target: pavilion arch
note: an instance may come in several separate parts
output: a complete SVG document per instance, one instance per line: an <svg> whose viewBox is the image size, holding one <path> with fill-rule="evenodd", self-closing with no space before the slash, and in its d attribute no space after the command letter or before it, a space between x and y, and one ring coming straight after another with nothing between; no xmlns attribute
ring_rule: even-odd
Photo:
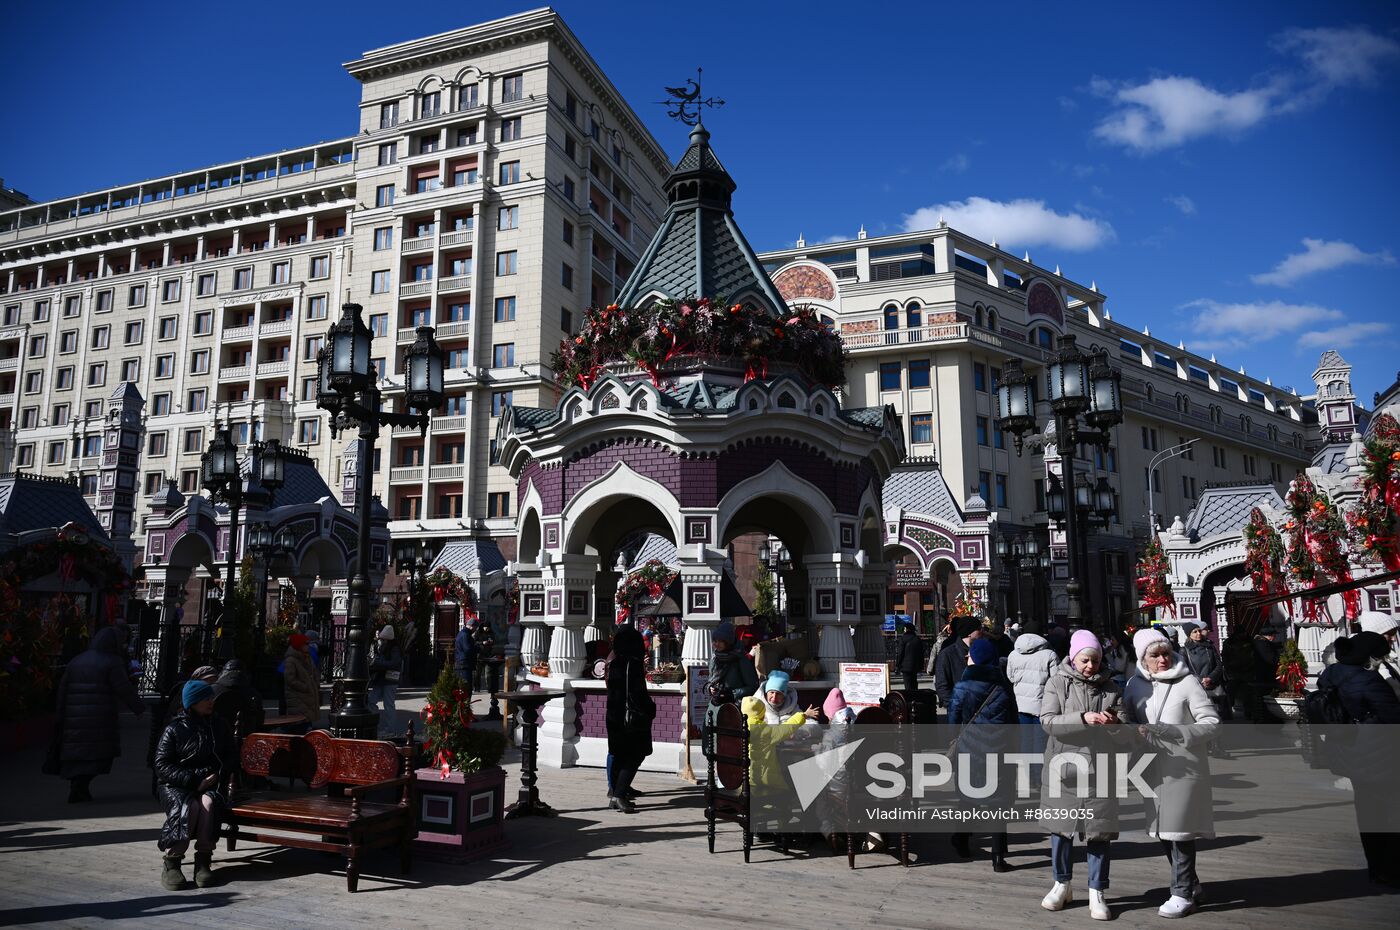
<svg viewBox="0 0 1400 930"><path fill-rule="evenodd" d="M810 552L834 552L838 550L832 531L832 504L818 488L792 472L779 460L760 473L738 483L726 493L720 502L717 515L718 539L723 542L742 533L731 530L731 525L749 503L768 498L779 502L798 518L811 545ZM754 519L754 513L745 514L746 519ZM789 550L797 552L790 541Z"/></svg>
<svg viewBox="0 0 1400 930"><path fill-rule="evenodd" d="M621 492L601 498L592 503L589 508L573 520L569 538L569 554L587 554L598 558L600 571L610 571L612 567L608 562L618 550L622 542L638 533L652 533L667 539L674 545L678 539L668 517L651 499L631 493Z"/></svg>
<svg viewBox="0 0 1400 930"><path fill-rule="evenodd" d="M631 500L651 503L661 515L662 535L668 535L673 542L684 538L680 524L681 504L671 491L657 481L639 474L624 462L618 462L607 473L578 492L565 507L562 515L567 534L564 551L570 554L582 554L589 545L595 524L604 511L620 500Z"/></svg>
<svg viewBox="0 0 1400 930"><path fill-rule="evenodd" d="M297 563L297 577L311 579L319 576L324 579L332 579L349 578L347 559L340 547L329 538L316 538L307 543Z"/></svg>
<svg viewBox="0 0 1400 930"><path fill-rule="evenodd" d="M522 510L517 534L517 561L527 565L537 563L542 546L542 534L541 523L538 508L531 506Z"/></svg>
<svg viewBox="0 0 1400 930"><path fill-rule="evenodd" d="M887 564L894 566L911 558L923 571L928 571L929 566L915 549L902 542L884 542L881 549L881 557Z"/></svg>
<svg viewBox="0 0 1400 930"><path fill-rule="evenodd" d="M202 532L192 529L180 537L164 557L171 570L191 570L202 567L217 576L221 573L221 568L215 560L213 542Z"/></svg>

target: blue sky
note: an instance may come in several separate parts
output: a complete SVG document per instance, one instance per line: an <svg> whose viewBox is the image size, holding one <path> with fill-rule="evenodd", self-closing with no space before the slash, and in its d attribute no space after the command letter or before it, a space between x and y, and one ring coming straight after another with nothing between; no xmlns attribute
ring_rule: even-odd
<svg viewBox="0 0 1400 930"><path fill-rule="evenodd" d="M556 7L673 156L684 147L684 131L651 102L702 64L708 89L729 104L707 120L717 149L740 185L735 212L757 249L854 234L862 224L873 234L927 227L942 213L952 224L1101 288L1116 319L1307 393L1318 354L1333 346L1354 364L1357 393L1365 402L1400 369L1400 221L1400 5L1385 3L1029 3L977 4L915 3L604 3L563 0ZM351 134L359 87L339 66L364 50L522 11L517 3L436 4L409 14L360 0L233 9L169 3L17 2L6 8L11 43L0 63L9 141L0 158L5 183L42 200Z"/></svg>

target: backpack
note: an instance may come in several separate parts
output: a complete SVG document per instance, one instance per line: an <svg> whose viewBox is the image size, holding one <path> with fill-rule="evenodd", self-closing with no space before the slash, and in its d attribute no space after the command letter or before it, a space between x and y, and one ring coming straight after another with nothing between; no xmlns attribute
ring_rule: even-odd
<svg viewBox="0 0 1400 930"><path fill-rule="evenodd" d="M1343 752L1354 739L1354 730L1336 728L1357 722L1343 704L1339 689L1333 685L1307 692L1303 700L1299 724L1302 732L1301 749L1304 760L1312 769L1329 769L1337 773L1340 760L1334 754Z"/></svg>
<svg viewBox="0 0 1400 930"><path fill-rule="evenodd" d="M1327 725L1357 723L1355 719L1346 709L1341 699L1339 689L1333 686L1319 688L1306 694L1303 700L1302 715L1310 724Z"/></svg>

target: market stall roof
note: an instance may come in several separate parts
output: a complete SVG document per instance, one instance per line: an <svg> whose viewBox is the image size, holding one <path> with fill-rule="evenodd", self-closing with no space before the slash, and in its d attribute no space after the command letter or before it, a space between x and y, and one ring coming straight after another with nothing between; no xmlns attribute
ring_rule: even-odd
<svg viewBox="0 0 1400 930"><path fill-rule="evenodd" d="M684 616L685 612L680 605L684 598L683 584L678 575L667 588L661 599L656 603L642 608L636 612L642 616ZM720 598L720 613L722 617L752 616L752 612L739 593L728 572L722 574Z"/></svg>
<svg viewBox="0 0 1400 930"><path fill-rule="evenodd" d="M60 528L71 523L80 527L96 539L108 543L108 536L93 513L77 482L71 479L46 477L17 472L0 476L0 551L10 548L20 534L36 530Z"/></svg>

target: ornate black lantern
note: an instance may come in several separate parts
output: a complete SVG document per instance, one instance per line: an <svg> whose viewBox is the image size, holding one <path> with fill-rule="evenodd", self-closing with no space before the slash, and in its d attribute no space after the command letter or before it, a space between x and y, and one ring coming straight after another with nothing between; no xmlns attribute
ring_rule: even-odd
<svg viewBox="0 0 1400 930"><path fill-rule="evenodd" d="M273 532L270 525L266 522L260 522L250 526L247 531L247 543L249 548L265 556L271 552L274 544Z"/></svg>
<svg viewBox="0 0 1400 930"><path fill-rule="evenodd" d="M329 367L328 385L343 397L352 397L373 386L374 378L370 357L372 334L361 319L362 307L355 303L345 303L342 307L342 317L326 332Z"/></svg>
<svg viewBox="0 0 1400 930"><path fill-rule="evenodd" d="M1040 548L1039 543L1036 537L1033 533L1027 533L1023 539L1023 550L1026 557L1033 560L1040 554Z"/></svg>
<svg viewBox="0 0 1400 930"><path fill-rule="evenodd" d="M1088 403L1087 392L1087 373L1084 355L1077 349L1076 338L1072 333L1059 336L1056 356L1047 369L1047 395L1053 408L1058 412L1067 416L1074 416L1084 410Z"/></svg>
<svg viewBox="0 0 1400 930"><path fill-rule="evenodd" d="M258 483L269 492L275 492L285 485L285 456L279 440L273 439L263 443L255 444L253 451L257 465L256 472Z"/></svg>
<svg viewBox="0 0 1400 930"><path fill-rule="evenodd" d="M1019 359L1011 358L1006 360L995 394L996 400L996 421L1001 431L1012 433L1018 454L1022 451L1024 435L1035 428L1034 405L1030 379L1023 370Z"/></svg>
<svg viewBox="0 0 1400 930"><path fill-rule="evenodd" d="M1048 549L1041 552L1039 558L1039 566L1041 570L1046 571L1050 569L1052 561L1050 553Z"/></svg>
<svg viewBox="0 0 1400 930"><path fill-rule="evenodd" d="M240 480L235 444L232 439L230 428L225 427L216 432L204 454L201 469L203 487L214 493L219 493L237 484Z"/></svg>
<svg viewBox="0 0 1400 930"><path fill-rule="evenodd" d="M1115 511L1115 498L1113 490L1104 476L1100 476L1094 489L1094 508L1097 514L1106 522L1110 520Z"/></svg>
<svg viewBox="0 0 1400 930"><path fill-rule="evenodd" d="M1058 521L1063 520L1067 511L1067 504L1065 490L1058 476L1051 473L1049 487L1046 494L1047 502L1047 511L1050 517Z"/></svg>
<svg viewBox="0 0 1400 930"><path fill-rule="evenodd" d="M275 546L278 551L284 554L290 554L296 549L297 537L290 527L285 526L276 534L276 539Z"/></svg>
<svg viewBox="0 0 1400 930"><path fill-rule="evenodd" d="M432 327L421 326L416 329L417 337L414 343L405 350L404 361L407 406L423 414L440 407L444 399L444 352L435 340Z"/></svg>
<svg viewBox="0 0 1400 930"><path fill-rule="evenodd" d="M1096 429L1106 430L1122 422L1123 416L1121 393L1121 372L1109 365L1107 351L1099 351L1092 356L1088 374L1089 380L1089 409L1085 417L1086 421Z"/></svg>
<svg viewBox="0 0 1400 930"><path fill-rule="evenodd" d="M994 545L994 550L996 555L999 560L1004 560L1008 558L1011 550L1007 538L1004 536L998 535L995 540Z"/></svg>
<svg viewBox="0 0 1400 930"><path fill-rule="evenodd" d="M1087 476L1081 474L1075 485L1075 504L1076 510L1087 512L1092 508L1094 501L1093 488Z"/></svg>
<svg viewBox="0 0 1400 930"><path fill-rule="evenodd" d="M331 369L328 350L323 348L317 351L317 373L316 400L317 406L330 412L333 418L342 410L342 399L332 386L330 377Z"/></svg>

